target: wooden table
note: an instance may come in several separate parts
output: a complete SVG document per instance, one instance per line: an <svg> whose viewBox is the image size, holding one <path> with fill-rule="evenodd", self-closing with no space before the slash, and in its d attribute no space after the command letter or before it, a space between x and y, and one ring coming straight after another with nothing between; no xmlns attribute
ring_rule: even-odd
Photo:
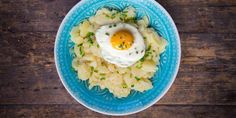
<svg viewBox="0 0 236 118"><path fill-rule="evenodd" d="M142 117L179 118L202 117L232 118L236 116L236 0L158 0L158 2L164 6L174 19L180 33L182 49L182 57L180 69L177 78L173 85L166 95L156 104L144 111L130 116L131 117ZM66 14L79 0L0 0L0 74L0 118L11 117L51 117L55 118L60 117L109 117L89 110L78 103L71 97L65 89L60 81L55 68L53 51L56 33L61 22Z"/></svg>

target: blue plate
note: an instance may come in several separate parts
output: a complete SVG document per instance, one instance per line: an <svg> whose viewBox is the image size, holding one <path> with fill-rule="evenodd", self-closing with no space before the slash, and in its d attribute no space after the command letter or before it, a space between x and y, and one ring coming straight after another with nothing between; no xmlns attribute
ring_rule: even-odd
<svg viewBox="0 0 236 118"><path fill-rule="evenodd" d="M149 107L157 102L168 90L172 84L177 74L179 66L181 52L179 35L176 27L172 19L165 9L159 4L153 0L83 0L75 5L66 16L61 24L57 34L54 51L55 57L55 61L58 73L63 84L67 90L79 103L92 110L103 114L112 115L126 115L135 113L143 110ZM152 89L142 93L134 91L126 98L119 99L115 97L106 89L102 91L99 87L95 87L91 90L88 89L88 82L79 80L75 72L71 69L71 65L73 56L70 49L74 46L70 39L70 32L73 27L78 24L83 20L95 14L97 10L103 7L108 7L122 10L128 6L131 6L135 8L137 12L137 17L139 18L145 15L147 15L150 20L150 25L164 37L168 41L168 45L165 52L161 56L160 62L159 69L151 80L154 86Z"/></svg>

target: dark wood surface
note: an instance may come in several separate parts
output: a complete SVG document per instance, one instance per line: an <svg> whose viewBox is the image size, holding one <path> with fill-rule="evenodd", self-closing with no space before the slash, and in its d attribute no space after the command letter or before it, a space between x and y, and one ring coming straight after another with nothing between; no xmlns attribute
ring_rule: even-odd
<svg viewBox="0 0 236 118"><path fill-rule="evenodd" d="M161 100L151 107L144 111L126 117L148 117L177 118L188 118L192 117L201 118L205 118L209 117L216 118L232 118L236 116L236 0L156 0L163 5L173 18L178 28L181 37L182 53L182 57L180 69L176 80L171 88L168 92ZM57 30L62 20L71 7L76 4L79 0L0 0L0 95L0 118L11 117L71 117L108 117L89 110L78 103L71 97L65 89L60 81L55 68L53 51L55 38Z"/></svg>

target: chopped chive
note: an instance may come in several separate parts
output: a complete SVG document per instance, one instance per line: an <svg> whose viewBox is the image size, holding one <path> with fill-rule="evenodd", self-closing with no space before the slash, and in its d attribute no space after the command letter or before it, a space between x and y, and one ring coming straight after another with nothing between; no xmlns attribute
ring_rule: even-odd
<svg viewBox="0 0 236 118"><path fill-rule="evenodd" d="M89 41L90 46L94 44L92 43L94 43L92 38L88 38L88 43Z"/></svg>
<svg viewBox="0 0 236 118"><path fill-rule="evenodd" d="M144 57L139 60L142 62L144 62L145 57L144 59Z"/></svg>
<svg viewBox="0 0 236 118"><path fill-rule="evenodd" d="M99 79L101 80L105 80L107 78L103 77L101 78Z"/></svg>
<svg viewBox="0 0 236 118"><path fill-rule="evenodd" d="M98 70L94 70L95 73L98 73Z"/></svg>
<svg viewBox="0 0 236 118"><path fill-rule="evenodd" d="M137 22L137 21L134 17L130 17L132 18L125 19L125 22L132 23L136 24Z"/></svg>
<svg viewBox="0 0 236 118"><path fill-rule="evenodd" d="M131 85L131 87L134 87L134 85Z"/></svg>
<svg viewBox="0 0 236 118"><path fill-rule="evenodd" d="M86 37L89 37L94 35L94 33L92 32L88 32L86 35Z"/></svg>
<svg viewBox="0 0 236 118"><path fill-rule="evenodd" d="M107 74L103 73L100 73L101 76L105 76Z"/></svg>
<svg viewBox="0 0 236 118"><path fill-rule="evenodd" d="M85 53L82 48L82 43L78 45L81 57L82 55L82 58L85 54Z"/></svg>
<svg viewBox="0 0 236 118"><path fill-rule="evenodd" d="M135 75L135 79L138 81L142 79L140 78L136 76Z"/></svg>
<svg viewBox="0 0 236 118"><path fill-rule="evenodd" d="M122 85L123 88L127 88L127 85L125 84Z"/></svg>
<svg viewBox="0 0 236 118"><path fill-rule="evenodd" d="M120 15L120 20L124 21L126 19L127 15L128 14L122 13Z"/></svg>
<svg viewBox="0 0 236 118"><path fill-rule="evenodd" d="M99 48L100 47L97 43L97 48Z"/></svg>
<svg viewBox="0 0 236 118"><path fill-rule="evenodd" d="M94 67L93 66L89 68L91 69L90 76L92 75L94 71Z"/></svg>
<svg viewBox="0 0 236 118"><path fill-rule="evenodd" d="M83 45L83 43L82 43L76 46L78 46L79 47Z"/></svg>
<svg viewBox="0 0 236 118"><path fill-rule="evenodd" d="M141 61L142 59L136 64L136 68L141 69L142 67L143 62Z"/></svg>
<svg viewBox="0 0 236 118"><path fill-rule="evenodd" d="M151 47L151 45L149 45L147 49L147 51L150 51Z"/></svg>
<svg viewBox="0 0 236 118"><path fill-rule="evenodd" d="M112 19L114 19L115 18L117 13L111 13L113 14L109 17Z"/></svg>
<svg viewBox="0 0 236 118"><path fill-rule="evenodd" d="M94 34L93 32L89 32L87 33L85 38L87 38L90 45L90 46L93 45L94 41L93 42L93 37L91 37L95 35Z"/></svg>
<svg viewBox="0 0 236 118"><path fill-rule="evenodd" d="M146 52L144 56L140 61L143 62L145 58L146 58L152 54L151 50L151 46L150 44L146 50Z"/></svg>
<svg viewBox="0 0 236 118"><path fill-rule="evenodd" d="M140 63L136 65L136 68L141 69L142 67L142 63Z"/></svg>

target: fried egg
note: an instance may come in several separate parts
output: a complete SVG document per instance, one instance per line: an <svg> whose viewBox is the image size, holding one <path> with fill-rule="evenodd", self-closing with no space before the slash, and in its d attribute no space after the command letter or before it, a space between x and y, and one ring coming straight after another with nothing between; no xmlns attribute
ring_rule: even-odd
<svg viewBox="0 0 236 118"><path fill-rule="evenodd" d="M101 53L103 58L107 61L120 67L128 67L134 64L138 61L144 56L145 52L145 46L144 42L143 37L135 27L129 24L123 23L116 23L114 24L110 24L102 26L97 30L95 34L96 40L99 45L101 49Z"/></svg>

